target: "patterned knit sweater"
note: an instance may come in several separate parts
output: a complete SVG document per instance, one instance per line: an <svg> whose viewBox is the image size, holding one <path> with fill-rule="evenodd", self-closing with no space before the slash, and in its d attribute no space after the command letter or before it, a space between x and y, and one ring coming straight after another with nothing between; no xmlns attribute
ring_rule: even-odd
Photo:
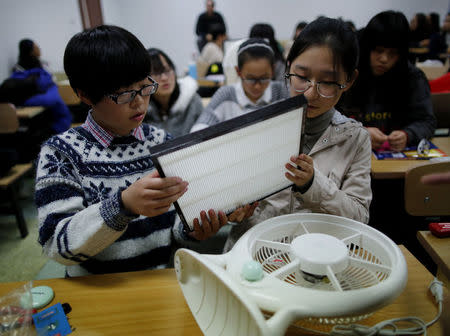
<svg viewBox="0 0 450 336"><path fill-rule="evenodd" d="M163 267L169 262L173 238L181 241L189 238L183 233L181 224L175 224L175 211L151 218L129 214L123 208L119 195L121 191L155 169L149 156L151 147L167 140L169 136L162 130L143 123L144 140L140 141L132 136L115 138L108 147L102 146L90 132L81 126L69 130L48 140L42 147L38 160L35 197L39 218L39 242L49 257L67 266L66 272L69 277L95 273L104 273L130 271Z"/></svg>

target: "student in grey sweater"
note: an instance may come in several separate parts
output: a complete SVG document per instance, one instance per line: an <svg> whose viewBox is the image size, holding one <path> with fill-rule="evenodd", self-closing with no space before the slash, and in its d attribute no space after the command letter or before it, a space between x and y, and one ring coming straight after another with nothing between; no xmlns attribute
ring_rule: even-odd
<svg viewBox="0 0 450 336"><path fill-rule="evenodd" d="M162 51L156 48L152 48L148 50L151 60L151 77L155 79L159 85L158 90L152 97L144 121L163 129L170 133L174 138L188 133L203 110L202 102L200 97L197 93L198 86L196 80L189 76L182 78L177 78L175 66L171 59Z"/></svg>
<svg viewBox="0 0 450 336"><path fill-rule="evenodd" d="M237 73L240 78L239 82L232 85L220 88L213 96L210 102L198 119L191 131L199 130L215 124L244 114L273 102L287 98L289 95L285 84L281 82L271 82L274 69L274 53L271 47L264 39L256 38L252 38L241 44L238 51L238 65L236 69Z"/></svg>

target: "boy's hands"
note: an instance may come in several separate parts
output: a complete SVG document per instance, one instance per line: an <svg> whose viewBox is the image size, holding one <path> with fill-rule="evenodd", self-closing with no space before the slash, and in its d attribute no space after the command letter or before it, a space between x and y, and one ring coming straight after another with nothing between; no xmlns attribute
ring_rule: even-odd
<svg viewBox="0 0 450 336"><path fill-rule="evenodd" d="M161 178L158 172L154 171L135 182L126 189L122 191L122 201L125 209L133 213L151 217L153 217L167 212L172 203L174 202L186 192L188 183L177 177L171 177Z"/></svg>

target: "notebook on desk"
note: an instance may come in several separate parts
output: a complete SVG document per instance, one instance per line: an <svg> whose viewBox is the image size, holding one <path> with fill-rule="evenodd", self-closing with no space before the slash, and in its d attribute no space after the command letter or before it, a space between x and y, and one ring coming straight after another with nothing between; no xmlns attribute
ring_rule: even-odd
<svg viewBox="0 0 450 336"><path fill-rule="evenodd" d="M436 146L436 145L429 141L429 150L427 154L418 155L419 153L416 146L412 146L406 147L402 152L398 152L388 149L373 150L374 155L378 160L391 159L428 159L440 157L445 157L448 155Z"/></svg>

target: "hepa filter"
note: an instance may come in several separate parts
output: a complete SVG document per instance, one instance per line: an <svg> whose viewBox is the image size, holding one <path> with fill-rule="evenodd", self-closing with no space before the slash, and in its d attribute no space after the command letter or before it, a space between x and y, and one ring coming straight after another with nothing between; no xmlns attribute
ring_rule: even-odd
<svg viewBox="0 0 450 336"><path fill-rule="evenodd" d="M302 94L273 104L196 132L182 136L153 147L151 157L161 177L178 176L189 183L188 191L173 204L185 226L192 230L194 218L199 218L201 210L213 209L217 212L221 210L228 214L239 207L267 197L292 185L285 175L286 170L284 166L292 155L300 154L306 107L306 100Z"/></svg>

